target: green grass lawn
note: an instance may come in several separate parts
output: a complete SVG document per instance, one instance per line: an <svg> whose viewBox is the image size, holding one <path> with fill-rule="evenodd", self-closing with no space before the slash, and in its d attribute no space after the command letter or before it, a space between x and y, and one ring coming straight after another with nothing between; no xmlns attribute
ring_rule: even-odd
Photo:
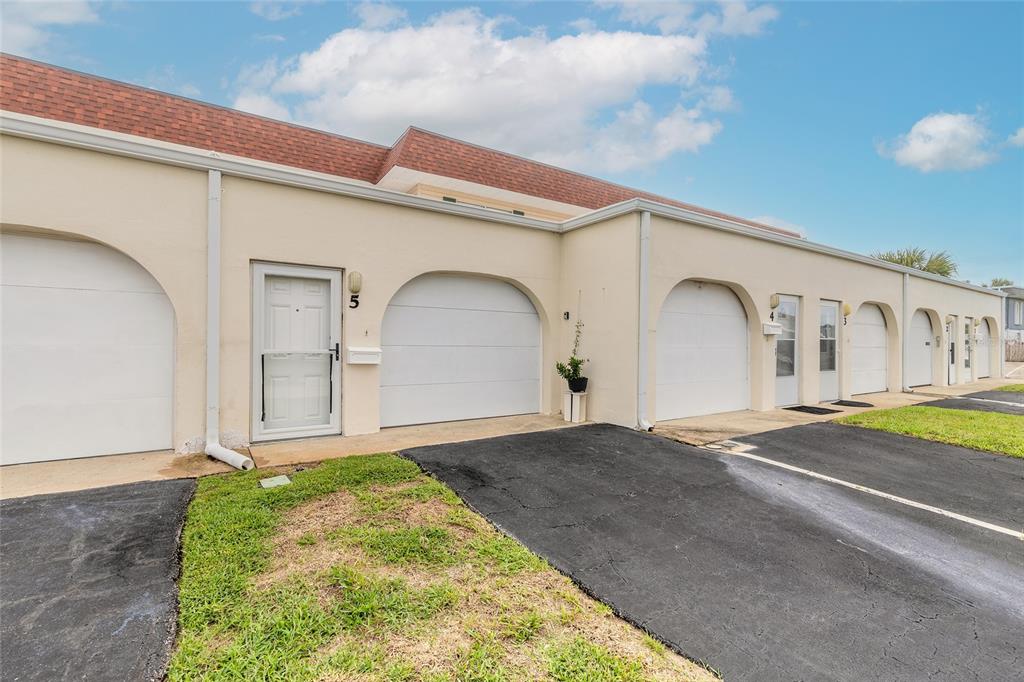
<svg viewBox="0 0 1024 682"><path fill-rule="evenodd" d="M916 405L891 409L864 412L838 419L837 423L852 425L952 444L979 450L1004 454L1016 457L1024 457L1024 416L976 411L949 409Z"/></svg>
<svg viewBox="0 0 1024 682"><path fill-rule="evenodd" d="M618 618L606 606L587 597L571 581L463 505L453 492L404 459L388 454L329 460L311 469L256 470L200 479L183 531L178 642L167 675L169 680L500 682L551 680L558 682L639 682L649 680L712 680L714 676ZM287 472L293 484L262 490L258 479Z"/></svg>
<svg viewBox="0 0 1024 682"><path fill-rule="evenodd" d="M1012 392L1019 393L1024 393L1024 384L1011 384L994 389L1000 391Z"/></svg>

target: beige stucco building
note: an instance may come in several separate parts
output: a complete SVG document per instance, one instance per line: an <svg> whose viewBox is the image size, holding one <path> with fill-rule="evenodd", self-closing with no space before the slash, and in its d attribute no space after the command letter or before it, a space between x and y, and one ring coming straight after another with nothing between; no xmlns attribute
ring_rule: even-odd
<svg viewBox="0 0 1024 682"><path fill-rule="evenodd" d="M156 449L197 452L216 439L229 447L267 439L370 433L387 426L532 412L558 413L565 388L553 365L570 352L577 320L582 320L590 419L632 427L695 414L809 404L916 385L943 385L1000 375L1001 294L837 250L781 231L411 129L393 148L382 148L5 56L0 121L0 221L3 231L3 462L10 463Z"/></svg>

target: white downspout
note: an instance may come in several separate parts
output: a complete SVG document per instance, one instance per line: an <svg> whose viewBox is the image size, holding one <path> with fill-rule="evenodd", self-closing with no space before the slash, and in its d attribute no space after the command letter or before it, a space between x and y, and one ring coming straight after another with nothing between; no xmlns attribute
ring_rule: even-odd
<svg viewBox="0 0 1024 682"><path fill-rule="evenodd" d="M909 350L909 322L908 318L909 310L908 305L909 273L903 273L903 280L902 303L902 328L900 337L902 351L901 374L902 392L910 392L909 383L907 377Z"/></svg>
<svg viewBox="0 0 1024 682"><path fill-rule="evenodd" d="M221 171L209 170L208 177L207 296L206 344L206 430L205 453L238 469L247 470L254 468L253 460L221 445L219 441L220 345L221 252Z"/></svg>
<svg viewBox="0 0 1024 682"><path fill-rule="evenodd" d="M651 212L642 211L640 217L638 250L639 270L638 302L637 393L637 419L638 429L648 431L653 430L653 424L648 421L646 413L647 403L648 342L649 312L649 270L651 223Z"/></svg>

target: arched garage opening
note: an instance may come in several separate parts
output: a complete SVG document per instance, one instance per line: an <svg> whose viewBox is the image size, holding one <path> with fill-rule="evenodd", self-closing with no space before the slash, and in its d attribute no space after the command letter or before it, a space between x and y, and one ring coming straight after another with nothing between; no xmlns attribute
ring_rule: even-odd
<svg viewBox="0 0 1024 682"><path fill-rule="evenodd" d="M907 341L907 386L912 387L925 386L934 384L935 356L942 351L936 338L941 336L938 332L939 326L938 315L934 310L917 309L912 316Z"/></svg>
<svg viewBox="0 0 1024 682"><path fill-rule="evenodd" d="M3 401L3 464L10 464L172 448L174 345L174 311L164 290L140 264L121 252L100 243L28 233L2 233L0 239L3 322L2 329Z"/></svg>
<svg viewBox="0 0 1024 682"><path fill-rule="evenodd" d="M542 329L538 312L528 296L514 285L498 279L465 274L435 273L420 276L405 284L390 301L383 318L380 399L380 422L382 427L439 422L540 412Z"/></svg>
<svg viewBox="0 0 1024 682"><path fill-rule="evenodd" d="M851 363L850 367L851 395L888 391L888 380L890 337L890 321L891 311L885 310L881 304L865 301L854 314L850 327L851 343Z"/></svg>
<svg viewBox="0 0 1024 682"><path fill-rule="evenodd" d="M688 279L674 287L663 303L657 324L656 363L656 419L660 421L692 416L748 409L750 405L749 350L748 318L743 303L727 285Z"/></svg>

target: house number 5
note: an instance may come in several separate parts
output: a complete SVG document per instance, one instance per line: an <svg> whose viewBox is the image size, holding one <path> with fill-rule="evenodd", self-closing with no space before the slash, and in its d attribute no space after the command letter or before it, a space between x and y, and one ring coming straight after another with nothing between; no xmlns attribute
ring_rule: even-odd
<svg viewBox="0 0 1024 682"><path fill-rule="evenodd" d="M353 309L358 308L360 303L359 300L359 294L351 294L350 297L349 308Z"/></svg>

